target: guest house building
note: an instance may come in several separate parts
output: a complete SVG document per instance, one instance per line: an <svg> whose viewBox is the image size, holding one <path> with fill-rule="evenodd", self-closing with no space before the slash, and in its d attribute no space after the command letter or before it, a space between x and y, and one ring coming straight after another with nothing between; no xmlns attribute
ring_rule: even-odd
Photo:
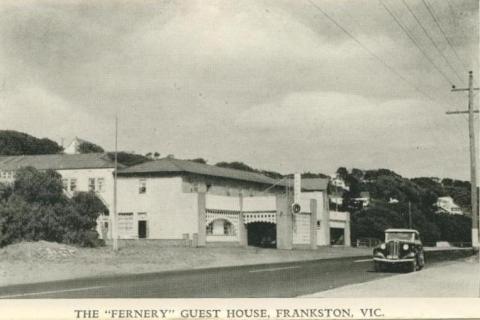
<svg viewBox="0 0 480 320"><path fill-rule="evenodd" d="M189 243L196 246L261 246L285 249L298 248L313 248L331 244L332 233L337 238L342 236L344 245L350 245L350 223L348 213L329 212L326 179L302 179L301 184L301 194L297 197L300 207L299 212L292 212L293 196L293 181L287 179L276 180L257 173L225 168L168 157L129 167L120 166L117 175L117 209L116 222L119 238L123 241L144 241L148 240L178 243ZM101 214L97 223L97 230L101 238L108 240L112 238L112 217L114 198L114 163L106 154L100 153L85 154L65 154L0 157L0 182L12 182L19 168L31 166L39 170L54 169L61 175L65 193L70 196L79 191L93 191L104 202L111 214Z"/></svg>

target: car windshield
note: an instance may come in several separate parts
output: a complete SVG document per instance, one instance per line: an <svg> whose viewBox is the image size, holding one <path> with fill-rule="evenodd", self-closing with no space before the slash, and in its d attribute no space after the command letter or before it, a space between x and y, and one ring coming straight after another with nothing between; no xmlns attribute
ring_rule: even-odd
<svg viewBox="0 0 480 320"><path fill-rule="evenodd" d="M413 241L414 239L414 233L408 232L390 232L385 234L385 240L386 242L394 240Z"/></svg>

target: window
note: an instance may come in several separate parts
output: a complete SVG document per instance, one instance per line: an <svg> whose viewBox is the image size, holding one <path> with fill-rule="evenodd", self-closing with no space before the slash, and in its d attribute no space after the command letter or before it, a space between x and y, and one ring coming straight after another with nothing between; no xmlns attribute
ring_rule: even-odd
<svg viewBox="0 0 480 320"><path fill-rule="evenodd" d="M212 235L213 233L213 222L211 223L209 223L206 228L206 234L208 235Z"/></svg>
<svg viewBox="0 0 480 320"><path fill-rule="evenodd" d="M95 178L89 178L88 181L88 191L93 191L94 193L95 189Z"/></svg>
<svg viewBox="0 0 480 320"><path fill-rule="evenodd" d="M97 191L100 192L104 192L104 185L105 179L103 178L97 178Z"/></svg>
<svg viewBox="0 0 480 320"><path fill-rule="evenodd" d="M206 230L206 234L208 235L225 236L234 236L235 234L235 230L233 224L228 221L224 219L216 219L207 225Z"/></svg>
<svg viewBox="0 0 480 320"><path fill-rule="evenodd" d="M68 190L68 179L62 179L62 185L64 190Z"/></svg>
<svg viewBox="0 0 480 320"><path fill-rule="evenodd" d="M75 190L76 192L77 186L77 180L76 178L72 178L71 180L70 178L70 191L74 192Z"/></svg>
<svg viewBox="0 0 480 320"><path fill-rule="evenodd" d="M145 194L146 192L146 179L140 179L139 182L139 194Z"/></svg>
<svg viewBox="0 0 480 320"><path fill-rule="evenodd" d="M134 234L133 213L131 212L127 212L129 213L118 213L118 234L122 236L129 236Z"/></svg>
<svg viewBox="0 0 480 320"><path fill-rule="evenodd" d="M146 239L148 236L148 224L147 220L138 220L138 238L141 239Z"/></svg>

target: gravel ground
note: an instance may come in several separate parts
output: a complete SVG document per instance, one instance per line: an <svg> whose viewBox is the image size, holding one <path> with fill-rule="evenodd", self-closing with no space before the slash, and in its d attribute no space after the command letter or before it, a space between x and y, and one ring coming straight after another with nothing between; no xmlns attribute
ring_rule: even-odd
<svg viewBox="0 0 480 320"><path fill-rule="evenodd" d="M418 272L412 273L401 274L365 283L351 285L317 293L303 297L310 298L316 297L331 298L358 298L365 297L374 298L379 297L383 298L390 297L423 297L427 298L444 297L479 297L480 289L480 269L477 255L464 259L439 263Z"/></svg>
<svg viewBox="0 0 480 320"><path fill-rule="evenodd" d="M123 247L115 254L110 247L92 248L79 248L56 243L40 241L38 242L25 242L8 246L0 250L0 286L26 283L30 283L110 275L156 272L185 269L283 262L354 256L367 256L371 254L371 249L364 249L337 247L322 247L315 251L305 250L285 250L250 248L212 248L195 248L164 246L151 242L135 242Z"/></svg>

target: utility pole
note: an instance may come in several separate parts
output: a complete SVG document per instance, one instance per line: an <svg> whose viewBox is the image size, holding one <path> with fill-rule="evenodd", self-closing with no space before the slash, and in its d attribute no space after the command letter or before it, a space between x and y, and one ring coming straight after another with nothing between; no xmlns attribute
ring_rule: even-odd
<svg viewBox="0 0 480 320"><path fill-rule="evenodd" d="M409 229L412 229L412 218L411 205L411 201L409 201L408 205L409 221Z"/></svg>
<svg viewBox="0 0 480 320"><path fill-rule="evenodd" d="M446 114L468 114L469 131L470 153L470 164L471 186L471 197L472 219L472 246L477 250L479 249L479 245L478 206L477 181L477 161L476 142L474 120L474 114L479 112L478 110L474 110L474 90L479 90L479 88L473 88L473 72L469 70L468 88L456 88L453 85L452 92L464 91L468 91L468 110L464 111L450 111Z"/></svg>
<svg viewBox="0 0 480 320"><path fill-rule="evenodd" d="M114 164L114 195L112 221L112 227L113 249L114 252L118 251L118 232L117 225L118 227L117 220L117 179L118 163L117 159L118 141L118 117L116 114L115 119L115 141Z"/></svg>

